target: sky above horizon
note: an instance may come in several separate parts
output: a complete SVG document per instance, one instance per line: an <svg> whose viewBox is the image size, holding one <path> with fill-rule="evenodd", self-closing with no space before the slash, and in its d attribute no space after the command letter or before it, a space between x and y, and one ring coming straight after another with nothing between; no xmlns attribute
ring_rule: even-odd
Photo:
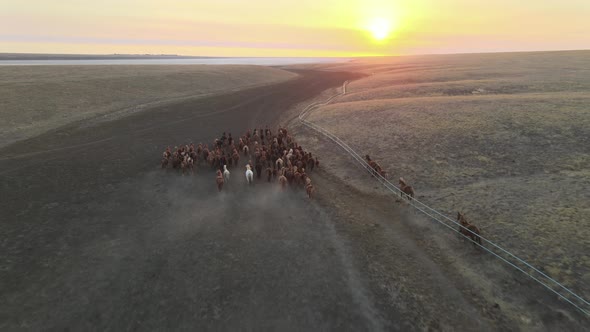
<svg viewBox="0 0 590 332"><path fill-rule="evenodd" d="M492 1L460 0L280 0L217 0L213 1L187 0L104 0L98 1L76 0L0 0L0 53L130 54L173 54L203 56L340 56L344 57L386 55L590 49L590 0L496 0Z"/></svg>

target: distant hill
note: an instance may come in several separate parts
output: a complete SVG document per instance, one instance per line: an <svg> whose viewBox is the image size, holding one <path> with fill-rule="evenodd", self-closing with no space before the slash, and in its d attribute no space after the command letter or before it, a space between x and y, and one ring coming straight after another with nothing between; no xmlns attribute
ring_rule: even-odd
<svg viewBox="0 0 590 332"><path fill-rule="evenodd" d="M0 53L0 60L95 60L118 59L168 59L172 58L177 59L190 59L225 58L223 57L191 56L160 54L113 54L103 55L81 54L49 54L27 53Z"/></svg>

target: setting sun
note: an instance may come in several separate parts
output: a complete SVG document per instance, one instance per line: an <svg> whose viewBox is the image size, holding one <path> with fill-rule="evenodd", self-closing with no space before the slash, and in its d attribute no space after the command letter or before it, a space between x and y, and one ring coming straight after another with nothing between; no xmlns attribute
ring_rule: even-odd
<svg viewBox="0 0 590 332"><path fill-rule="evenodd" d="M370 22L367 28L372 35L375 40L379 41L383 40L390 35L392 29L392 25L390 21L383 18L373 18Z"/></svg>

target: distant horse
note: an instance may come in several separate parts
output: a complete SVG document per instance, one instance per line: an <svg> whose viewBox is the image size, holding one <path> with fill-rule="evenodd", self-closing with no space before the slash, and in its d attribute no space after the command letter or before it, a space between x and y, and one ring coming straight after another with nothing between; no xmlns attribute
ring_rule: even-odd
<svg viewBox="0 0 590 332"><path fill-rule="evenodd" d="M182 160L181 163L181 167L183 177L184 176L188 169L188 160L189 158L185 156Z"/></svg>
<svg viewBox="0 0 590 332"><path fill-rule="evenodd" d="M232 155L232 158L235 166L239 166L238 165L239 162L240 156L237 150L234 149L234 151Z"/></svg>
<svg viewBox="0 0 590 332"><path fill-rule="evenodd" d="M164 152L163 157L161 161L161 168L163 169L167 168L167 166L169 162L169 161L168 157L166 153L165 154Z"/></svg>
<svg viewBox="0 0 590 332"><path fill-rule="evenodd" d="M300 186L302 184L303 184L301 176L301 174L298 170L295 170L294 174L293 172L293 179L295 185Z"/></svg>
<svg viewBox="0 0 590 332"><path fill-rule="evenodd" d="M175 153L172 158L172 167L175 169L180 167L181 161L180 157L179 157L178 153Z"/></svg>
<svg viewBox="0 0 590 332"><path fill-rule="evenodd" d="M480 234L480 230L474 225L468 222L465 217L461 212L458 212L457 217L457 221L459 221L462 227L459 228L459 232L463 235L470 238L475 246L477 242L480 245L482 245Z"/></svg>
<svg viewBox="0 0 590 332"><path fill-rule="evenodd" d="M189 170L191 174L194 174L194 162L193 158L187 156L186 161L188 172Z"/></svg>
<svg viewBox="0 0 590 332"><path fill-rule="evenodd" d="M207 160L211 168L215 168L215 163L216 157L214 153L209 153Z"/></svg>
<svg viewBox="0 0 590 332"><path fill-rule="evenodd" d="M387 173L386 173L380 165L375 161L371 159L371 157L367 154L365 157L367 162L371 169L369 172L371 175L376 176L378 173L381 177L385 178Z"/></svg>
<svg viewBox="0 0 590 332"><path fill-rule="evenodd" d="M249 149L248 145L244 145L243 150L244 156L249 156Z"/></svg>
<svg viewBox="0 0 590 332"><path fill-rule="evenodd" d="M224 182L224 178L220 170L217 170L216 183L217 183L218 191L221 192Z"/></svg>
<svg viewBox="0 0 590 332"><path fill-rule="evenodd" d="M227 165L222 166L224 167L223 175L224 179L225 182L229 182L230 176L230 172L227 168Z"/></svg>
<svg viewBox="0 0 590 332"><path fill-rule="evenodd" d="M312 184L311 178L310 177L306 177L305 180L305 189L307 194L310 199L312 198L312 194L313 194L315 190Z"/></svg>
<svg viewBox="0 0 590 332"><path fill-rule="evenodd" d="M247 166L246 164L246 173L245 171L246 179L248 184L252 184L253 183L254 175L251 169L251 167L249 163Z"/></svg>
<svg viewBox="0 0 590 332"><path fill-rule="evenodd" d="M287 186L288 181L286 175L285 177L285 173L284 168L281 172L281 175L280 175L278 180L282 190L285 190Z"/></svg>
<svg viewBox="0 0 590 332"><path fill-rule="evenodd" d="M387 179L387 172L384 170L382 168L378 163L377 166L375 169L376 172L383 178Z"/></svg>
<svg viewBox="0 0 590 332"><path fill-rule="evenodd" d="M365 157L367 163L370 167L370 170L368 170L369 173L373 175L374 175L374 169L377 163L371 159L371 157L367 154Z"/></svg>
<svg viewBox="0 0 590 332"><path fill-rule="evenodd" d="M400 194L400 195L403 199L404 195L405 194L408 199L409 200L413 199L415 194L414 191L414 190L411 186L407 185L404 179L400 177L399 181L401 193Z"/></svg>
<svg viewBox="0 0 590 332"><path fill-rule="evenodd" d="M310 172L312 172L314 168L315 164L315 162L313 158L309 158L307 161L307 166Z"/></svg>

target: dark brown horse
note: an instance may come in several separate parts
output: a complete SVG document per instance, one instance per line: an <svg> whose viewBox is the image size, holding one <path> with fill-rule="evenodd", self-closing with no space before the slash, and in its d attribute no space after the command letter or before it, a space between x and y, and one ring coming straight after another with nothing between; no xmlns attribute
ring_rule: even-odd
<svg viewBox="0 0 590 332"><path fill-rule="evenodd" d="M306 183L304 184L305 190L309 198L311 199L315 190L314 186L312 185L312 181L310 177L306 177L304 181Z"/></svg>
<svg viewBox="0 0 590 332"><path fill-rule="evenodd" d="M293 181L296 186L299 186L303 184L301 176L301 173L296 169L294 173L293 174Z"/></svg>
<svg viewBox="0 0 590 332"><path fill-rule="evenodd" d="M232 155L233 163L234 161L235 166L238 166L239 161L240 157L240 156L237 150L235 148L234 151Z"/></svg>
<svg viewBox="0 0 590 332"><path fill-rule="evenodd" d="M218 191L221 192L224 182L224 178L222 173L221 170L217 170L216 183L217 183Z"/></svg>
<svg viewBox="0 0 590 332"><path fill-rule="evenodd" d="M180 167L181 165L181 161L180 157L178 153L174 153L172 157L172 167L175 168L175 169Z"/></svg>
<svg viewBox="0 0 590 332"><path fill-rule="evenodd" d="M415 194L414 191L414 190L411 186L407 185L404 179L400 177L399 182L401 192L400 195L403 199L404 195L405 194L408 199L409 200L413 199Z"/></svg>
<svg viewBox="0 0 590 332"><path fill-rule="evenodd" d="M470 238L473 242L474 246L477 243L482 246L482 243L480 235L480 230L474 225L468 222L464 215L460 212L458 212L457 217L457 221L459 221L462 227L459 228L459 232L463 235Z"/></svg>
<svg viewBox="0 0 590 332"><path fill-rule="evenodd" d="M280 175L278 180L282 190L285 190L287 186L288 181L286 175L285 177L285 173L284 168L281 172L281 175Z"/></svg>

